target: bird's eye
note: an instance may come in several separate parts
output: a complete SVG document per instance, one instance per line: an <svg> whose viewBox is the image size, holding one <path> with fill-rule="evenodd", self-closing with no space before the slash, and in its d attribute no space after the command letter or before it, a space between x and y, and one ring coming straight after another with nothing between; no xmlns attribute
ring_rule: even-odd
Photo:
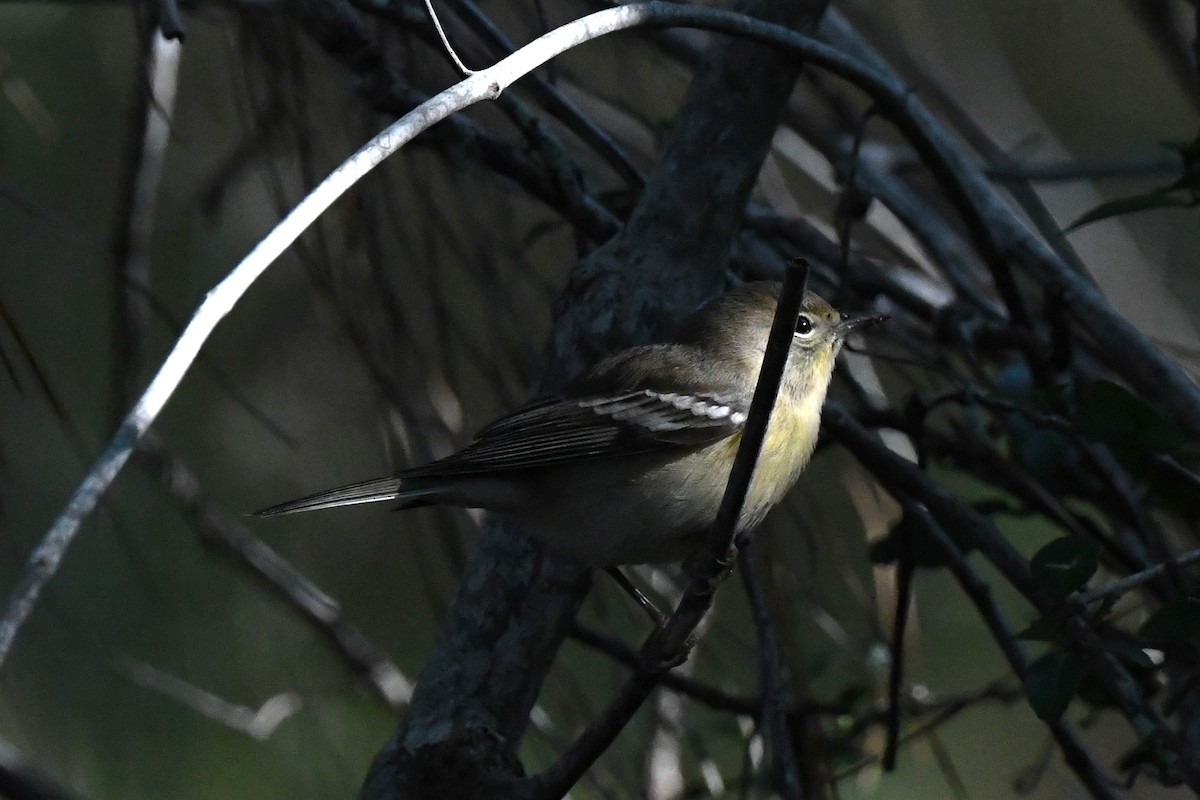
<svg viewBox="0 0 1200 800"><path fill-rule="evenodd" d="M813 332L814 327L810 318L805 315L800 315L797 320L795 331L798 335L807 336Z"/></svg>

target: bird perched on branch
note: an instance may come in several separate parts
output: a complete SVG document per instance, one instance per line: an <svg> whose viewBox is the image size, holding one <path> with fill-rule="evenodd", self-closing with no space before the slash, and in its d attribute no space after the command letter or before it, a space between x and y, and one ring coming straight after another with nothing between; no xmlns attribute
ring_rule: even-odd
<svg viewBox="0 0 1200 800"><path fill-rule="evenodd" d="M781 286L774 281L745 284L714 299L684 321L670 342L629 348L603 360L570 384L559 397L534 401L485 427L467 447L442 459L389 476L321 492L256 512L265 517L372 502L393 502L398 510L436 504L486 509L522 523L526 531L562 557L586 566L611 567L624 564L687 561L702 552L725 488L758 377ZM821 409L837 355L848 333L884 319L869 315L844 316L811 291L805 295L762 449L738 524L739 531L753 528L790 488L810 458L817 441Z"/></svg>

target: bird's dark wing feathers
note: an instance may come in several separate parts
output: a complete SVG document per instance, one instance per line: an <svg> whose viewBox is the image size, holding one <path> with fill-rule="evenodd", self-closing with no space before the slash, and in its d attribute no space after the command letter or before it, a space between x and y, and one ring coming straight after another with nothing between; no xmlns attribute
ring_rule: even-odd
<svg viewBox="0 0 1200 800"><path fill-rule="evenodd" d="M740 431L747 415L743 404L714 394L686 394L643 390L536 402L485 427L466 448L448 457L401 473L407 477L461 474L499 470L533 468L681 446L696 446L714 442Z"/></svg>

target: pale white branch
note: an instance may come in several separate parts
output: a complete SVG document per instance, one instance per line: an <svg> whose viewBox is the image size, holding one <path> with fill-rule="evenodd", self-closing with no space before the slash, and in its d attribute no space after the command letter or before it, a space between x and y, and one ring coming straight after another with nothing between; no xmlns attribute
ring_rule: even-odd
<svg viewBox="0 0 1200 800"><path fill-rule="evenodd" d="M281 724L303 708L304 700L297 692L285 692L270 697L257 709L231 702L144 662L130 659L117 664L118 669L136 684L173 699L190 709L220 724L260 741L268 739Z"/></svg>
<svg viewBox="0 0 1200 800"><path fill-rule="evenodd" d="M423 131L456 112L482 100L495 99L515 81L564 51L609 33L654 21L656 15L653 6L639 5L608 9L583 17L546 34L487 69L480 70L423 103L373 138L327 177L286 216L216 287L209 291L147 389L123 421L109 445L85 477L64 509L32 554L25 571L14 588L0 623L0 667L5 662L15 639L79 529L127 461L137 443L176 390L207 338L258 277L326 210L368 172Z"/></svg>

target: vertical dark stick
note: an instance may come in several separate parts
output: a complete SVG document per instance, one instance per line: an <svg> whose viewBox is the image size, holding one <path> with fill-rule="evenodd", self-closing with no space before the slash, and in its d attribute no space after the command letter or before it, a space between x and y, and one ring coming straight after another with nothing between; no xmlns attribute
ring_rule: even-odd
<svg viewBox="0 0 1200 800"><path fill-rule="evenodd" d="M788 717L788 700L779 642L756 564L755 550L741 553L738 565L751 607L758 635L761 706L762 714L759 727L765 734L771 758L771 775L776 790L783 800L801 800L805 795L808 781L803 780L802 767L797 755L799 751L792 737Z"/></svg>
<svg viewBox="0 0 1200 800"><path fill-rule="evenodd" d="M712 530L709 553L714 561L724 562L737 532L736 525L742 510L780 386L802 305L810 268L807 259L799 258L789 262L758 379L739 447L731 469L729 479Z"/></svg>
<svg viewBox="0 0 1200 800"><path fill-rule="evenodd" d="M911 602L911 590L914 565L911 527L906 525L901 530L902 543L898 562L897 595L888 690L888 708L886 724L887 739L881 767L886 771L893 771L896 764L899 736L901 709L900 694L904 671L904 639Z"/></svg>

